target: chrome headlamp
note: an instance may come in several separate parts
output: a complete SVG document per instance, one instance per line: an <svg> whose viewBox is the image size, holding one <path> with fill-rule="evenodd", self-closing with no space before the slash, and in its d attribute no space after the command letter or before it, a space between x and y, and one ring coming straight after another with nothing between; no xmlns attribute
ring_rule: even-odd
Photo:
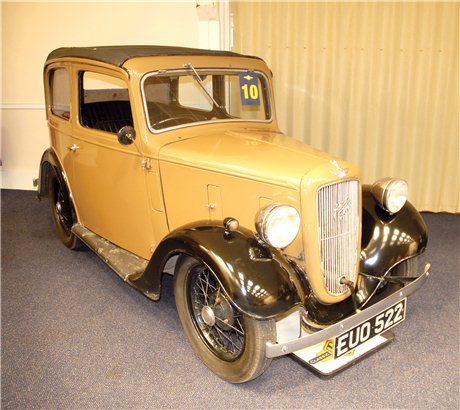
<svg viewBox="0 0 460 410"><path fill-rule="evenodd" d="M258 233L265 242L274 247L281 249L286 247L292 243L297 235L300 228L300 216L298 212L294 207L287 205L272 204L260 210L256 217L256 228Z"/></svg>
<svg viewBox="0 0 460 410"><path fill-rule="evenodd" d="M406 181L401 179L385 178L375 182L372 187L372 193L376 200L378 201L382 208L389 212L390 214L394 214L402 209L406 202L408 194L408 186Z"/></svg>

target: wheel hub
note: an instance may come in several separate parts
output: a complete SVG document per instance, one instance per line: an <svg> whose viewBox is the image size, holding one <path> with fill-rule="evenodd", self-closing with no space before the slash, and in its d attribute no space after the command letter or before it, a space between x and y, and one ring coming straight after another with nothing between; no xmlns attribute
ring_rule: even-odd
<svg viewBox="0 0 460 410"><path fill-rule="evenodd" d="M63 213L61 202L57 201L55 205L57 215L61 224L65 225L66 223Z"/></svg>
<svg viewBox="0 0 460 410"><path fill-rule="evenodd" d="M245 344L245 333L242 315L234 309L224 293L220 284L214 275L210 270L203 266L197 265L191 273L190 280L190 295L189 306L194 324L198 333L202 339L216 356L221 359L227 361L231 361L235 360L242 354Z"/></svg>
<svg viewBox="0 0 460 410"><path fill-rule="evenodd" d="M221 329L226 330L230 330L234 323L234 313L230 303L226 298L220 296L219 300L215 307L214 312L215 316L219 319L217 324Z"/></svg>
<svg viewBox="0 0 460 410"><path fill-rule="evenodd" d="M201 311L201 316L205 324L212 327L213 326L215 325L216 320L215 315L213 309L209 306L204 306Z"/></svg>

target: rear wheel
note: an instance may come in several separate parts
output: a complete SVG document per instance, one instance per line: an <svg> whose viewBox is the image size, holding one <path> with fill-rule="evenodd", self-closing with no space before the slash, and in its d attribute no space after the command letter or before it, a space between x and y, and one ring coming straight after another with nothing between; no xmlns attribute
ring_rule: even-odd
<svg viewBox="0 0 460 410"><path fill-rule="evenodd" d="M79 248L80 242L78 238L72 233L71 229L74 223L76 223L76 216L66 188L61 183L54 172L50 172L48 181L49 193L49 198L52 217L58 237L64 245L71 249L75 249Z"/></svg>
<svg viewBox="0 0 460 410"><path fill-rule="evenodd" d="M256 378L266 370L272 360L265 357L265 342L275 339L275 329L274 320L268 320L260 321L247 316L232 305L231 301L225 293L214 272L203 263L191 257L180 257L174 280L174 290L177 310L184 329L194 350L201 359L212 371L225 380L234 383L241 383Z"/></svg>

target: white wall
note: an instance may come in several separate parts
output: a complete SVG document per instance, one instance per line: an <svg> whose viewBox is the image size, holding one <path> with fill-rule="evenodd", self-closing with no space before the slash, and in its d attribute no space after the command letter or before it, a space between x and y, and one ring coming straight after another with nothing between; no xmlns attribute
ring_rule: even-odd
<svg viewBox="0 0 460 410"><path fill-rule="evenodd" d="M143 44L171 45L221 49L219 18L222 14L222 7L219 14L217 2L199 1L200 7L196 7L196 0L168 1L122 1L81 1L72 3L63 1L46 2L40 1L6 1L2 3L1 17L2 27L2 52L1 135L1 188L32 189L32 179L38 176L38 167L41 155L49 145L48 134L45 117L42 73L44 61L51 50L64 46L77 46Z"/></svg>

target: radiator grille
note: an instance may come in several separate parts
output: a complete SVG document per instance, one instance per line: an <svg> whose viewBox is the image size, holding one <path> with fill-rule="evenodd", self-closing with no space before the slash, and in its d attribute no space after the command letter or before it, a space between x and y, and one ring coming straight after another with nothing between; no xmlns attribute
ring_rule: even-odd
<svg viewBox="0 0 460 410"><path fill-rule="evenodd" d="M355 180L348 180L324 186L319 189L317 194L318 226L319 242L320 246L321 268L325 285L329 293L333 295L340 295L346 292L348 288L339 282L343 276L354 282L356 274L356 267L358 255L359 205L359 182Z"/></svg>

